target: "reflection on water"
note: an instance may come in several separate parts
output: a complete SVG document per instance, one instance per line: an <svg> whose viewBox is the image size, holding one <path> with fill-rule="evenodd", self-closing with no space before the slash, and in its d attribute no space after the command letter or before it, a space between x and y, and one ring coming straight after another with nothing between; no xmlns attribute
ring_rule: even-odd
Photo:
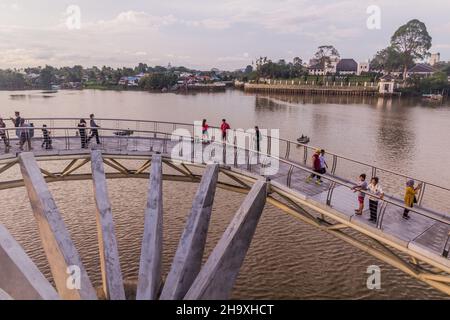
<svg viewBox="0 0 450 320"><path fill-rule="evenodd" d="M280 128L280 136L295 140L302 132L311 137L311 144L341 154L418 177L449 187L450 168L444 165L436 165L436 159L450 159L449 125L450 109L448 105L434 106L425 105L419 100L387 100L367 97L254 95L236 91L212 94L204 93L192 95L156 94L140 92L84 91L61 91L52 95L52 99L36 99L40 92L24 92L22 98L12 98L17 92L0 92L1 117L8 118L18 109L24 117L87 117L91 112L100 117L146 119L186 122L207 118L211 125L219 125L222 118L226 118L233 128L249 128L257 124L262 128ZM233 298L306 298L443 298L440 293L325 233L291 218L269 204L264 213L233 293ZM130 179L108 181L116 226L123 273L127 280L134 281L137 276L147 183ZM90 275L98 286L100 280L92 186L91 181L52 183L51 189ZM39 240L28 199L23 188L0 191L0 222L6 225L46 275L50 276ZM165 209L164 236L164 272L168 271L172 259L196 190L196 185L171 182L164 182ZM217 194L206 252L211 251L242 200L243 196L220 190ZM367 267L373 264L380 265L382 272L382 289L377 292L366 289ZM348 170L342 162L342 173L352 177L363 168ZM388 177L381 176L383 183L403 187L404 181L387 181ZM15 168L12 176L20 177L19 169ZM44 167L49 170L57 164L47 163ZM12 178L2 173L0 179Z"/></svg>

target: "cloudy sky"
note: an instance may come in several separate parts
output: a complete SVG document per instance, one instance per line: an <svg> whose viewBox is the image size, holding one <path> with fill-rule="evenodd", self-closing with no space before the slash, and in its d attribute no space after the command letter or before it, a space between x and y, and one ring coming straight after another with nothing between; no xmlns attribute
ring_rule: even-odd
<svg viewBox="0 0 450 320"><path fill-rule="evenodd" d="M204 69L217 68L231 70L244 67L260 56L267 56L275 60L282 58L289 60L297 56L309 61L318 45L331 44L338 49L342 58L349 57L362 61L372 57L376 51L385 47L396 28L414 17L425 22L433 39L433 52L440 52L443 60L450 60L450 1L446 0L341 0L128 0L124 1L112 0L0 0L0 68L16 68L49 64L58 66L80 64L87 66L97 65L132 66L142 61L150 65L181 65ZM380 29L367 27L368 14L367 8L374 5L381 9ZM81 19L80 30L76 27L76 13L68 14L67 10L71 5L79 6Z"/></svg>

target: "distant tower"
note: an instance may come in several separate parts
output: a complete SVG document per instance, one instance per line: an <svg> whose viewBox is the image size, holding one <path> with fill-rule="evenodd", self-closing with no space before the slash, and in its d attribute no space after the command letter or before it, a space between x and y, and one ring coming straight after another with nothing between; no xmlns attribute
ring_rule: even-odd
<svg viewBox="0 0 450 320"><path fill-rule="evenodd" d="M432 53L430 56L429 60L429 64L432 66L433 66L439 62L440 62L440 53Z"/></svg>
<svg viewBox="0 0 450 320"><path fill-rule="evenodd" d="M172 68L172 66L170 62L169 61L167 68L169 70L173 69Z"/></svg>

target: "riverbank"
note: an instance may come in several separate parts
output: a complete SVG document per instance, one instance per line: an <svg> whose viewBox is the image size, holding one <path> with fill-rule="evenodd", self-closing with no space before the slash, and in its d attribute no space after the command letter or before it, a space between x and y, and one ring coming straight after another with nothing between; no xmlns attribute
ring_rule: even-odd
<svg viewBox="0 0 450 320"><path fill-rule="evenodd" d="M378 86L374 85L355 86L340 84L336 85L336 83L324 86L310 85L282 84L254 84L246 83L243 88L245 92L262 93L273 93L277 94L281 93L285 94L302 95L339 95L362 96L379 96Z"/></svg>

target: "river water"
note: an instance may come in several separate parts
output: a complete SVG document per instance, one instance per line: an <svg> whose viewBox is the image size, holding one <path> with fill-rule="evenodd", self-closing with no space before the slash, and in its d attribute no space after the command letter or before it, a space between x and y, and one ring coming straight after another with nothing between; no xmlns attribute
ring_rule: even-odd
<svg viewBox="0 0 450 320"><path fill-rule="evenodd" d="M311 144L362 161L371 163L450 188L450 167L446 166L450 155L450 105L429 103L418 100L351 97L316 97L255 95L232 90L221 93L203 93L188 95L85 90L81 91L63 91L53 94L44 94L38 91L12 92L0 92L0 116L7 119L18 109L24 117L87 117L91 112L100 118L124 118L181 122L190 122L207 118L211 125L219 125L222 118L226 118L233 128L250 128L254 126L279 129L281 137L294 140L303 133L311 136ZM277 209L268 205L265 210L234 290L233 299L318 299L322 298L341 299L408 298L412 299L443 298L441 293L327 234L293 219ZM133 284L137 278L147 185L140 180L127 179L108 181L120 252L122 271L128 283ZM91 278L97 286L101 283L95 222L95 208L91 181L49 184ZM0 223L4 224L24 247L46 276L51 277L44 256L25 189L0 190ZM196 185L164 181L164 273L168 271L196 190ZM205 256L211 251L242 201L243 196L222 190L217 190ZM367 269L371 265L381 266L381 290L369 290L366 285ZM17 168L8 174L0 174L0 180L20 175ZM48 163L46 167L51 168L58 164Z"/></svg>

